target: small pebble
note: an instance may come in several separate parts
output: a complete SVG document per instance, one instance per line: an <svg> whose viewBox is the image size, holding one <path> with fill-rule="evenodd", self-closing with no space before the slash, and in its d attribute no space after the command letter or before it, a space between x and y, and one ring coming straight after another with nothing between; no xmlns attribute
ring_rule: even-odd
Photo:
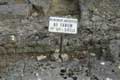
<svg viewBox="0 0 120 80"><path fill-rule="evenodd" d="M77 80L77 77L75 76L71 78L74 80Z"/></svg>
<svg viewBox="0 0 120 80"><path fill-rule="evenodd" d="M64 73L66 72L66 69L60 69L62 70L59 72Z"/></svg>

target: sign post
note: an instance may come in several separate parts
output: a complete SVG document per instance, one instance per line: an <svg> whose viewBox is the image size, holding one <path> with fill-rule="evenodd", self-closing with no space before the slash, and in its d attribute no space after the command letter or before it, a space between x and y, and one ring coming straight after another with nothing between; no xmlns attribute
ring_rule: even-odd
<svg viewBox="0 0 120 80"><path fill-rule="evenodd" d="M60 34L60 43L59 52L61 55L63 48L62 50L63 46L63 34Z"/></svg>
<svg viewBox="0 0 120 80"><path fill-rule="evenodd" d="M57 17L50 17L49 20L49 27L48 31L51 32L60 33L60 45L59 49L60 47L59 51L60 55L62 54L63 40L63 33L68 34L77 34L77 32L78 20L76 19L71 18Z"/></svg>

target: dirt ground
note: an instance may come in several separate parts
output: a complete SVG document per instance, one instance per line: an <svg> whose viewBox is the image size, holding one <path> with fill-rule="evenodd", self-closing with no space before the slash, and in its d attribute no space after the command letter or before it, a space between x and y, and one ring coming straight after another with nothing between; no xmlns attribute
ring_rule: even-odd
<svg viewBox="0 0 120 80"><path fill-rule="evenodd" d="M41 54L39 53L11 53L7 54L1 54L0 57L0 73L4 72L8 66L12 65L18 61L21 60L28 58L26 59L37 58L35 57Z"/></svg>
<svg viewBox="0 0 120 80"><path fill-rule="evenodd" d="M50 54L52 53L48 52L45 52L47 53L10 53L4 54L0 54L0 73L4 72L8 66L9 67L11 65L12 65L18 61L26 59L30 60L31 59L36 59L37 56L44 55L48 57L48 60L50 58ZM68 55L70 56L69 57L73 56L71 57L75 56L73 57L79 57L77 55L73 55L72 53Z"/></svg>

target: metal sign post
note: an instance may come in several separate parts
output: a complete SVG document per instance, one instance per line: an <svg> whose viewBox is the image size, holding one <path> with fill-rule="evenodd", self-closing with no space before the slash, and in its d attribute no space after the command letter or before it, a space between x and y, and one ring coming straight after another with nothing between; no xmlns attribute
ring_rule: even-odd
<svg viewBox="0 0 120 80"><path fill-rule="evenodd" d="M60 42L59 51L60 49L59 53L62 54L63 46L63 34L60 34Z"/></svg>
<svg viewBox="0 0 120 80"><path fill-rule="evenodd" d="M63 49L63 34L60 34L60 38L59 49L59 53L60 53L59 57L63 63L63 60L61 56Z"/></svg>

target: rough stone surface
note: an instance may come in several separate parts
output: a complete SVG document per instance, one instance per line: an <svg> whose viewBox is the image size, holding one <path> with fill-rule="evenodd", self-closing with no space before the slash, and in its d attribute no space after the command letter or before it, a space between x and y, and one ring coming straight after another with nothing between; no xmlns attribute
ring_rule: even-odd
<svg viewBox="0 0 120 80"><path fill-rule="evenodd" d="M77 6L79 6L79 1L77 0L69 0L71 1L67 0L51 0L51 4L50 8L49 15L58 16L72 15L80 15L80 11L78 10L81 9Z"/></svg>
<svg viewBox="0 0 120 80"><path fill-rule="evenodd" d="M45 75L51 76L49 73L52 73L48 71L48 74L46 70L45 72L41 73L40 72L32 72L35 71L36 67L35 65L37 65L36 61L29 61L29 63L26 65L30 67L27 67L25 70L26 70L25 74L21 74L22 72L20 70L22 70L21 67L23 68L24 67L24 64L23 64L24 60L20 62L20 61L17 61L17 59L16 58L18 54L25 53L25 54L29 53L29 56L31 53L47 53L48 56L48 53L52 53L58 48L60 43L59 39L60 39L59 34L55 33L48 32L48 19L49 17L47 16L56 15L56 16L69 16L69 17L73 17L76 16L79 19L78 33L74 35L64 34L64 40L63 40L63 53L68 53L68 55L70 56L70 58L74 58L75 57L79 58L75 60L80 60L84 58L86 59L88 53L94 53L95 54L95 57L93 59L98 59L98 63L97 60L96 60L96 62L92 64L96 64L97 65L96 68L95 68L96 70L93 70L94 75L93 78L95 78L97 76L97 78L99 78L102 79L108 77L111 78L112 76L113 80L119 80L120 79L118 75L120 73L119 70L117 69L120 64L119 56L120 57L120 0L79 0L79 2L77 0L31 0L32 3L36 6L42 7L45 14L45 15L42 16L25 16L27 7L29 7L29 5L26 2L20 2L19 1L16 3L15 0L0 0L0 55L6 55L3 57L3 56L0 56L0 67L5 68L7 66L13 65L11 68L12 68L12 70L10 69L10 71L8 70L8 74L4 74L4 76L2 75L2 80L4 80L5 77L7 80L21 80L21 77L18 75L25 76L23 77L23 80L36 79L37 80L38 78L41 79L41 77L37 75ZM106 67L102 66L99 63L100 63L100 61L108 61L109 63L107 63ZM84 75L83 76L80 76L80 79L78 78L78 80L81 80L84 77L85 79L82 80L89 80L90 78L89 77L84 77L85 73L83 73ZM87 60L84 60L80 62L83 62L85 64L87 63ZM57 76L60 77L60 80L64 79L59 76ZM11 60L9 60L9 57L11 57L12 58ZM72 67L71 63L69 67ZM84 70L86 70L87 67L84 67L85 69ZM68 80L71 80L71 78L68 78ZM16 56L11 56L16 54ZM66 78L66 76L63 76L64 78ZM55 63L55 67L57 63ZM108 67L112 67L108 69ZM31 71L31 72L27 72L27 71ZM73 78L77 78L74 76ZM15 59L15 61L13 60L12 59ZM11 36L14 36L14 37L11 37ZM13 65L13 62L15 65ZM112 63L115 63L112 65ZM35 66L35 69L34 69L34 66ZM112 74L111 74L111 71L112 71ZM68 74L65 74L65 75L68 75ZM8 3L6 3L7 1ZM78 15L76 16L76 14ZM74 64L73 62L72 64ZM110 65L109 63L111 63ZM32 63L33 65L31 65ZM99 68L98 70L97 68ZM114 70L112 70L114 68ZM34 69L33 71L32 69ZM38 69L37 71L39 71ZM6 76L8 76L7 78ZM53 4L56 3L56 4ZM6 63L6 64L3 64ZM51 79L54 80L54 79ZM78 6L79 5L79 7ZM85 54L84 53L85 52ZM44 70L42 69L44 71Z"/></svg>
<svg viewBox="0 0 120 80"><path fill-rule="evenodd" d="M66 53L62 54L61 53L61 57L63 61L68 61L69 59L69 58L68 54L64 54Z"/></svg>
<svg viewBox="0 0 120 80"><path fill-rule="evenodd" d="M2 4L3 2L7 2L7 4L3 5L0 5L1 6L0 8L0 12L1 10L3 14L7 13L11 13L15 15L17 14L18 16L18 14L21 15L25 15L29 12L26 11L30 9L29 8L31 4L35 5L36 9L39 10L41 9L39 9L40 7L43 11L44 15L49 16L47 15L52 16L50 15L59 16L74 15L75 15L79 16L80 14L79 1L77 0L70 0L72 1L66 0L61 1L63 0L43 0L45 1L41 0L14 0L8 1L10 0L6 1L2 0L0 2ZM30 5L28 1L32 2L31 3Z"/></svg>
<svg viewBox="0 0 120 80"><path fill-rule="evenodd" d="M60 53L53 53L50 58L52 61L61 62L60 55Z"/></svg>
<svg viewBox="0 0 120 80"><path fill-rule="evenodd" d="M57 9L48 9L50 10L55 14L57 14L56 11L55 12L52 10L57 10L61 12L58 13L62 14L62 12L66 11L66 8L68 7L71 9L76 10L76 11L80 11L80 22L78 28L78 34L74 35L69 35L65 34L64 37L64 51L66 52L70 51L71 52L83 50L85 49L88 50L88 46L91 47L91 51L90 49L89 51L95 52L102 51L102 53L106 54L112 51L109 51L109 47L108 47L112 39L113 40L119 40L120 38L120 31L119 24L120 26L119 9L119 0L115 0L114 2L111 0L106 0L108 1L102 0L103 1L93 0L92 1L86 0L81 0L79 1L79 10L77 9L78 7L74 5L76 4L77 5L77 0L73 1L61 1L60 4L65 5L66 7L62 6L64 8L62 8L58 5L55 6L54 2L59 4L59 1L59 0L53 1L53 4L51 0L50 5L54 4L52 5L56 7L52 7ZM36 17L31 17L28 19L24 16L17 15L22 13L17 10L23 11L21 12L24 13L24 7L28 4L15 4L13 5L12 1L9 1L10 4L8 5L0 5L0 10L5 10L5 11L1 11L0 13L4 13L5 12L5 14L2 14L0 18L0 32L1 40L0 38L1 49L3 53L5 53L4 49L5 50L11 47L14 51L14 48L16 48L16 52L20 53L23 52L42 52L54 50L59 47L59 38L58 34L50 33L48 31L48 17L46 16L40 17L34 18ZM42 1L40 0L41 4L38 5L39 0L31 0L32 3L39 6L41 5L42 6L49 7L47 6L46 6L49 2L45 0L46 1ZM10 40L10 35L15 35L16 39L14 42ZM74 16L75 14L73 15L69 14L69 10L66 15L65 13L64 16L69 15ZM9 14L8 15L9 11L12 12L13 15ZM98 48L93 50L93 48ZM68 6L71 4L71 7ZM19 7L14 7L14 6L18 6ZM112 10L116 10L117 11L112 11ZM61 10L65 10L63 11L61 11Z"/></svg>
<svg viewBox="0 0 120 80"><path fill-rule="evenodd" d="M66 62L61 63L57 62L52 62L47 60L43 61L37 61L33 59L26 59L28 58L21 60L18 61L14 64L13 64L7 68L6 72L2 73L1 74L0 80L30 80L34 79L35 80L45 80L43 79L49 80L106 80L104 79L109 78L113 80L119 80L120 77L118 73L118 75L115 75L119 72L116 72L117 68L113 65L111 65L111 62L104 62L107 63L103 66L104 65L100 65L100 61L94 61L96 62L92 64L93 68L92 69L91 79L89 78L91 77L86 76L87 72L86 72L88 69L86 65L82 64L79 63L81 62L74 60L73 60ZM112 71L114 68L115 72Z"/></svg>
<svg viewBox="0 0 120 80"><path fill-rule="evenodd" d="M114 57L119 63L120 51L120 40L112 40L110 44L111 54L115 56Z"/></svg>

